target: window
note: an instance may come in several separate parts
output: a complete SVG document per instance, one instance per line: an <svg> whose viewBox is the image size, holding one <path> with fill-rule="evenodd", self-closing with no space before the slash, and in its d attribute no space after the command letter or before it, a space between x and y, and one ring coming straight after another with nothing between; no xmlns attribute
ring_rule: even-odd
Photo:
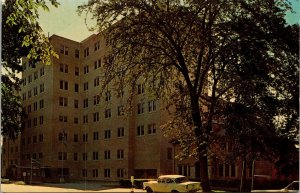
<svg viewBox="0 0 300 193"><path fill-rule="evenodd" d="M104 158L105 160L109 160L110 158L110 150L106 150L104 153Z"/></svg>
<svg viewBox="0 0 300 193"><path fill-rule="evenodd" d="M33 121L33 126L37 126L37 118L34 118Z"/></svg>
<svg viewBox="0 0 300 193"><path fill-rule="evenodd" d="M31 98L32 94L31 96L31 90L29 90L28 93L28 99Z"/></svg>
<svg viewBox="0 0 300 193"><path fill-rule="evenodd" d="M39 154L39 159L43 159L43 153L39 153L38 156Z"/></svg>
<svg viewBox="0 0 300 193"><path fill-rule="evenodd" d="M28 137L27 142L27 144L30 144L31 143L31 139L32 138Z"/></svg>
<svg viewBox="0 0 300 193"><path fill-rule="evenodd" d="M60 53L66 55L68 55L68 47L63 45L60 45Z"/></svg>
<svg viewBox="0 0 300 193"><path fill-rule="evenodd" d="M84 74L87 74L89 71L89 66L87 65L85 66L84 67Z"/></svg>
<svg viewBox="0 0 300 193"><path fill-rule="evenodd" d="M38 77L38 71L35 71L34 74L34 79L35 81Z"/></svg>
<svg viewBox="0 0 300 193"><path fill-rule="evenodd" d="M111 92L109 91L108 90L105 94L105 101L110 101L111 99Z"/></svg>
<svg viewBox="0 0 300 193"><path fill-rule="evenodd" d="M99 133L97 132L93 132L93 140L98 140L99 138Z"/></svg>
<svg viewBox="0 0 300 193"><path fill-rule="evenodd" d="M100 95L96 95L95 97L94 95L94 105L96 105L100 103Z"/></svg>
<svg viewBox="0 0 300 193"><path fill-rule="evenodd" d="M178 171L179 175L190 176L190 166L188 165L179 165L178 167Z"/></svg>
<svg viewBox="0 0 300 193"><path fill-rule="evenodd" d="M31 128L31 120L29 119L27 123L27 127L30 128Z"/></svg>
<svg viewBox="0 0 300 193"><path fill-rule="evenodd" d="M145 126L141 125L137 127L137 135L139 136L144 135L144 127Z"/></svg>
<svg viewBox="0 0 300 193"><path fill-rule="evenodd" d="M111 130L105 130L104 135L104 139L108 139L111 138Z"/></svg>
<svg viewBox="0 0 300 193"><path fill-rule="evenodd" d="M154 100L150 100L152 101L148 101L148 111L151 112L156 110L156 101Z"/></svg>
<svg viewBox="0 0 300 193"><path fill-rule="evenodd" d="M100 49L100 41L96 41L98 42L94 43L94 51L96 51Z"/></svg>
<svg viewBox="0 0 300 193"><path fill-rule="evenodd" d="M78 161L78 153L74 153L73 155L73 159L74 161Z"/></svg>
<svg viewBox="0 0 300 193"><path fill-rule="evenodd" d="M87 169L82 169L82 177L87 177Z"/></svg>
<svg viewBox="0 0 300 193"><path fill-rule="evenodd" d="M67 160L67 152L58 152L58 160Z"/></svg>
<svg viewBox="0 0 300 193"><path fill-rule="evenodd" d="M66 81L60 80L60 89L68 90L68 82Z"/></svg>
<svg viewBox="0 0 300 193"><path fill-rule="evenodd" d="M83 123L88 123L88 115L84 115L83 118Z"/></svg>
<svg viewBox="0 0 300 193"><path fill-rule="evenodd" d="M137 86L138 90L138 94L140 94L144 93L144 84L138 84Z"/></svg>
<svg viewBox="0 0 300 193"><path fill-rule="evenodd" d="M105 118L110 118L111 116L111 109L105 109Z"/></svg>
<svg viewBox="0 0 300 193"><path fill-rule="evenodd" d="M68 98L60 97L59 98L59 106L67 106L68 104Z"/></svg>
<svg viewBox="0 0 300 193"><path fill-rule="evenodd" d="M78 142L78 134L74 134L74 139L73 137L74 142Z"/></svg>
<svg viewBox="0 0 300 193"><path fill-rule="evenodd" d="M44 73L44 68L43 66L40 70L40 76L43 76L45 72Z"/></svg>
<svg viewBox="0 0 300 193"><path fill-rule="evenodd" d="M74 117L74 124L78 124L79 120L78 117Z"/></svg>
<svg viewBox="0 0 300 193"><path fill-rule="evenodd" d="M67 133L61 132L58 134L59 141L62 142L66 142L67 140Z"/></svg>
<svg viewBox="0 0 300 193"><path fill-rule="evenodd" d="M44 100L42 99L39 101L40 109L44 108Z"/></svg>
<svg viewBox="0 0 300 193"><path fill-rule="evenodd" d="M123 178L124 176L124 169L122 169L118 168L117 171L117 177L119 178Z"/></svg>
<svg viewBox="0 0 300 193"><path fill-rule="evenodd" d="M36 157L36 153L33 153L32 156L33 159L36 159L37 155Z"/></svg>
<svg viewBox="0 0 300 193"><path fill-rule="evenodd" d="M100 68L101 66L101 59L97 59L99 60L94 61L94 69Z"/></svg>
<svg viewBox="0 0 300 193"><path fill-rule="evenodd" d="M26 93L23 93L22 96L22 100L25 101L26 99Z"/></svg>
<svg viewBox="0 0 300 193"><path fill-rule="evenodd" d="M79 76L79 67L75 67L75 76Z"/></svg>
<svg viewBox="0 0 300 193"><path fill-rule="evenodd" d="M119 137L123 137L124 135L124 127L119 127L117 130L117 136Z"/></svg>
<svg viewBox="0 0 300 193"><path fill-rule="evenodd" d="M34 111L37 111L38 106L36 101L35 103L34 101Z"/></svg>
<svg viewBox="0 0 300 193"><path fill-rule="evenodd" d="M156 124L149 124L148 127L148 134L152 134L156 133Z"/></svg>
<svg viewBox="0 0 300 193"><path fill-rule="evenodd" d="M124 159L124 150L123 149L119 149L118 151L117 149L117 159Z"/></svg>
<svg viewBox="0 0 300 193"><path fill-rule="evenodd" d="M84 57L90 56L89 55L89 47L88 47L84 49Z"/></svg>
<svg viewBox="0 0 300 193"><path fill-rule="evenodd" d="M38 92L36 91L38 90L37 87L34 87L34 96L36 96Z"/></svg>
<svg viewBox="0 0 300 193"><path fill-rule="evenodd" d="M88 98L87 98L83 100L83 108L89 107L88 106Z"/></svg>
<svg viewBox="0 0 300 193"><path fill-rule="evenodd" d="M42 125L43 125L43 120L44 122L43 116L40 116L39 119L39 124Z"/></svg>
<svg viewBox="0 0 300 193"><path fill-rule="evenodd" d="M85 82L84 85L84 91L88 90L88 82Z"/></svg>
<svg viewBox="0 0 300 193"><path fill-rule="evenodd" d="M80 53L78 49L75 49L75 58L79 58L79 53Z"/></svg>
<svg viewBox="0 0 300 193"><path fill-rule="evenodd" d="M236 168L234 163L232 164L231 164L230 168L231 166L231 177L235 177L236 175ZM252 177L252 174L251 175Z"/></svg>
<svg viewBox="0 0 300 193"><path fill-rule="evenodd" d="M167 158L168 160L172 160L173 158L173 152L172 148L167 148Z"/></svg>
<svg viewBox="0 0 300 193"><path fill-rule="evenodd" d="M98 75L94 80L94 84L95 88L97 86L99 86L100 82L100 77Z"/></svg>
<svg viewBox="0 0 300 193"><path fill-rule="evenodd" d="M93 160L98 160L98 152L93 152Z"/></svg>
<svg viewBox="0 0 300 193"><path fill-rule="evenodd" d="M40 93L44 92L44 83L43 83L41 84L40 85Z"/></svg>
<svg viewBox="0 0 300 193"><path fill-rule="evenodd" d="M75 85L75 90L74 88L75 92L79 92L79 86L76 82Z"/></svg>
<svg viewBox="0 0 300 193"><path fill-rule="evenodd" d="M110 178L110 169L104 169L104 177L106 178Z"/></svg>
<svg viewBox="0 0 300 193"><path fill-rule="evenodd" d="M37 136L33 136L33 143L37 143Z"/></svg>
<svg viewBox="0 0 300 193"><path fill-rule="evenodd" d="M66 64L62 64L61 62L60 67L60 72L63 72L68 73L68 65Z"/></svg>
<svg viewBox="0 0 300 193"><path fill-rule="evenodd" d="M88 154L87 153L83 153L83 160L87 160L88 158Z"/></svg>
<svg viewBox="0 0 300 193"><path fill-rule="evenodd" d="M43 142L43 134L40 134L39 137L39 142Z"/></svg>
<svg viewBox="0 0 300 193"><path fill-rule="evenodd" d="M229 165L227 164L225 164L225 177L229 177Z"/></svg>
<svg viewBox="0 0 300 193"><path fill-rule="evenodd" d="M93 177L98 177L98 169L93 169Z"/></svg>
<svg viewBox="0 0 300 193"><path fill-rule="evenodd" d="M88 140L88 134L83 134L83 142L87 142Z"/></svg>
<svg viewBox="0 0 300 193"><path fill-rule="evenodd" d="M124 107L123 106L119 106L117 107L118 115L119 116L123 116L124 114Z"/></svg>
<svg viewBox="0 0 300 193"><path fill-rule="evenodd" d="M99 120L99 112L95 112L97 113L93 113L93 120L94 122L98 122Z"/></svg>
<svg viewBox="0 0 300 193"><path fill-rule="evenodd" d="M144 103L138 103L137 106L137 114L141 114L144 113Z"/></svg>
<svg viewBox="0 0 300 193"><path fill-rule="evenodd" d="M219 166L219 176L222 177L223 177L223 165L221 163Z"/></svg>

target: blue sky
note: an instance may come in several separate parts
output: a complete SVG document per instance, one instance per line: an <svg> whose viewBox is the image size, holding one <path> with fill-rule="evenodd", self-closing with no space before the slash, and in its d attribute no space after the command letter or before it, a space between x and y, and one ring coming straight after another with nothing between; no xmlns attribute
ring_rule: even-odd
<svg viewBox="0 0 300 193"><path fill-rule="evenodd" d="M78 6L89 0L58 0L61 5L57 8L55 8L50 5L50 12L43 12L45 11L40 12L40 17L39 21L46 35L49 31L50 36L54 34L58 35L77 41L81 41L90 35L97 32L89 32L85 24L84 16L79 17L76 11ZM286 17L288 23L294 24L295 23L300 23L300 0L290 0L294 9L295 13L288 13Z"/></svg>

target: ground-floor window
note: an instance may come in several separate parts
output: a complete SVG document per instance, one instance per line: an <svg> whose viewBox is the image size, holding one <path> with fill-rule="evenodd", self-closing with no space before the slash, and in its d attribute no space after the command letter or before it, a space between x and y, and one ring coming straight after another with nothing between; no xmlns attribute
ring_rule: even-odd
<svg viewBox="0 0 300 193"><path fill-rule="evenodd" d="M93 177L98 177L98 169L93 169Z"/></svg>
<svg viewBox="0 0 300 193"><path fill-rule="evenodd" d="M119 178L123 178L124 176L124 169L119 168L118 170L117 168L117 177Z"/></svg>
<svg viewBox="0 0 300 193"><path fill-rule="evenodd" d="M188 165L178 165L178 174L186 176L190 176L190 166Z"/></svg>
<svg viewBox="0 0 300 193"><path fill-rule="evenodd" d="M104 177L106 178L110 178L110 169L104 169Z"/></svg>

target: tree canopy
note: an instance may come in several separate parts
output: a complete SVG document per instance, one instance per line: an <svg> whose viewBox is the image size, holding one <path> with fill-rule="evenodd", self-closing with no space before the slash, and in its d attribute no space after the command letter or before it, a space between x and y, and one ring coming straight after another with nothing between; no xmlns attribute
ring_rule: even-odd
<svg viewBox="0 0 300 193"><path fill-rule="evenodd" d="M210 1L180 0L171 1L167 0L154 1L150 0L127 0L99 1L91 0L79 7L79 13L92 13L92 18L97 21L97 27L103 34L110 49L105 65L106 75L103 80L104 86L112 82L119 88L123 88L125 83L134 92L135 86L140 79L150 83L151 89L156 91L157 95L174 102L177 111L187 111L183 117L185 125L180 129L193 131L197 155L200 165L200 175L204 191L209 191L207 164L207 152L212 134L212 121L221 117L218 113L223 104L232 100L238 100L240 92L246 93L248 86L253 87L254 93L246 97L249 103L255 103L264 96L288 98L292 100L290 95L294 95L296 86L288 86L286 77L292 74L298 74L298 64L297 50L290 50L297 47L292 41L282 37L282 33L291 32L293 27L286 25L284 18L285 12L290 8L288 3L283 0L268 0L264 1L254 0L233 0L229 1L219 0ZM286 116L294 123L289 110L285 109ZM176 116L174 124L182 117ZM202 109L203 104L208 108ZM172 128L178 128L177 124ZM291 72L290 68L296 71Z"/></svg>
<svg viewBox="0 0 300 193"><path fill-rule="evenodd" d="M25 1L19 0L6 0L3 5L2 16L3 25L2 30L2 66L5 70L2 71L1 82L2 80L1 95L2 100L1 107L2 110L1 115L2 126L1 131L2 135L9 136L12 140L16 137L21 128L21 118L23 114L21 107L21 100L19 94L21 81L18 73L22 72L21 57L28 57L29 61L33 64L39 61L49 65L51 56L57 57L50 45L48 38L44 35L42 30L37 21L39 16L38 9L42 8L47 11L46 1L34 0ZM59 6L56 0L50 0L51 4L55 6Z"/></svg>

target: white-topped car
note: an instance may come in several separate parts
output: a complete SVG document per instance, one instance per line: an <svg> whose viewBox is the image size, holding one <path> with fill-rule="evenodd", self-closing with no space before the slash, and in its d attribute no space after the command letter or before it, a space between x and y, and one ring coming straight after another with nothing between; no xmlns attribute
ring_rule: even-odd
<svg viewBox="0 0 300 193"><path fill-rule="evenodd" d="M162 175L164 176L159 176L157 180L153 181L145 182L143 184L143 189L147 191L148 193L155 192L195 192L199 190L201 190L201 186L200 182L193 182L188 180L185 176L179 175Z"/></svg>
<svg viewBox="0 0 300 193"><path fill-rule="evenodd" d="M293 181L293 182L289 184L289 185L282 189L276 190L253 190L250 192L299 192L299 181Z"/></svg>

